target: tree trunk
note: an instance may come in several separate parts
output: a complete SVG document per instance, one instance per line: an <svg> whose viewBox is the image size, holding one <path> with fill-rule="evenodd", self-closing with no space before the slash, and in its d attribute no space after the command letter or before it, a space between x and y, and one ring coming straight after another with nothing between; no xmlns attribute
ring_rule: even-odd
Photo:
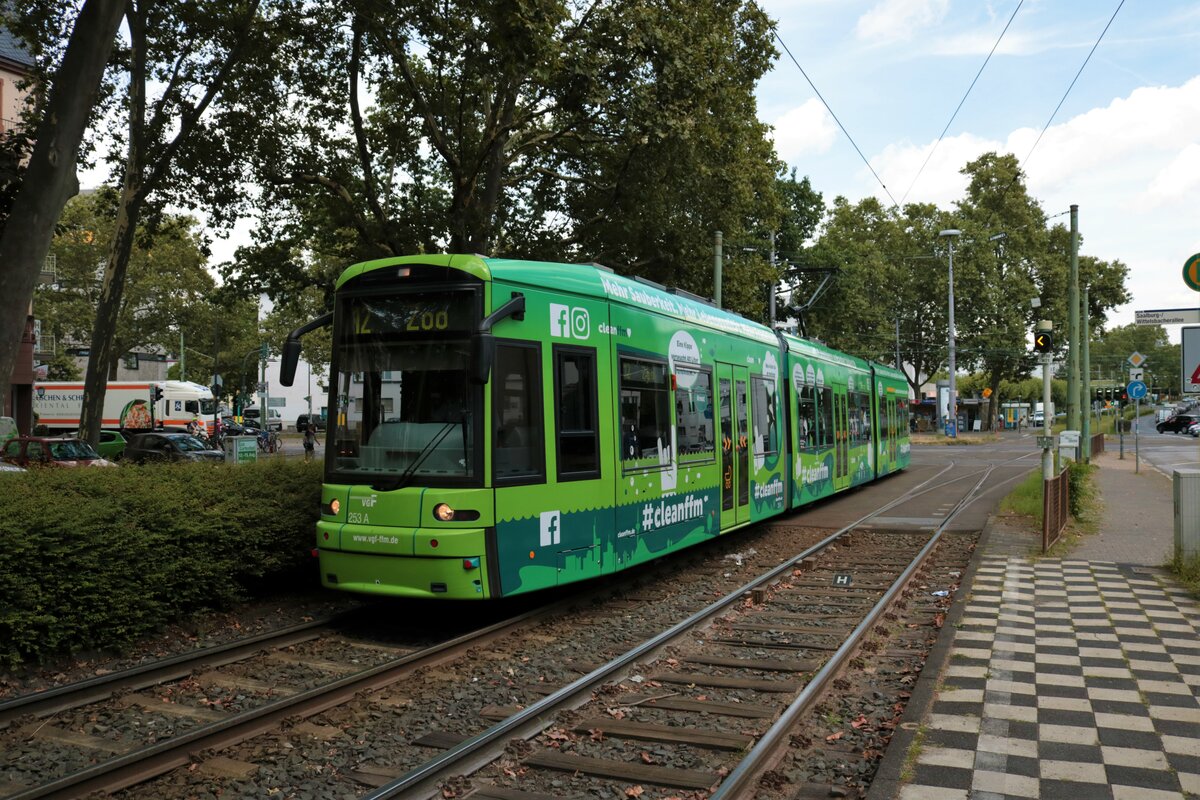
<svg viewBox="0 0 1200 800"><path fill-rule="evenodd" d="M78 192L76 165L79 145L98 93L101 78L111 52L124 7L124 0L86 0L76 21L61 64L55 77L44 115L38 125L34 150L0 240L0 349L0 399L7 396L38 273L48 253L57 221L67 200Z"/></svg>
<svg viewBox="0 0 1200 800"><path fill-rule="evenodd" d="M146 56L145 18L143 9L131 3L126 14L131 40L131 63L130 70L128 152L113 238L107 261L93 329L85 381L79 435L93 446L98 445L103 419L103 409L109 373L115 368L118 352L117 330L127 269L142 205L145 196L144 165L146 96L145 92Z"/></svg>
<svg viewBox="0 0 1200 800"><path fill-rule="evenodd" d="M115 373L117 360L122 354L117 352L118 342L116 333L127 270L136 231L136 222L142 204L140 196L129 197L131 191L140 191L130 186L130 177L127 171L126 186L119 209L113 242L105 269L103 286L98 302L84 387L83 408L80 423L80 436L94 446L98 443L103 420L103 407L109 375Z"/></svg>

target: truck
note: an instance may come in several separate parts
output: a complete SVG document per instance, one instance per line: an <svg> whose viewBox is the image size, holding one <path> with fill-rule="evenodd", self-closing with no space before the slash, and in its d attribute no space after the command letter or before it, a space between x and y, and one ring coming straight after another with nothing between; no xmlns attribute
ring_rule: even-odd
<svg viewBox="0 0 1200 800"><path fill-rule="evenodd" d="M167 426L182 427L197 418L210 431L216 405L210 388L194 382L169 380L153 382L111 382L107 384L102 417L102 428L150 429ZM84 384L80 382L38 382L33 387L33 406L35 425L43 426L51 433L73 431L79 428L83 402Z"/></svg>
<svg viewBox="0 0 1200 800"><path fill-rule="evenodd" d="M1034 406L1034 410L1031 416L1030 423L1036 426L1042 426L1045 414L1044 407L1042 402L1036 402ZM1054 405L1051 401L1049 408L1050 418L1052 422L1054 418Z"/></svg>

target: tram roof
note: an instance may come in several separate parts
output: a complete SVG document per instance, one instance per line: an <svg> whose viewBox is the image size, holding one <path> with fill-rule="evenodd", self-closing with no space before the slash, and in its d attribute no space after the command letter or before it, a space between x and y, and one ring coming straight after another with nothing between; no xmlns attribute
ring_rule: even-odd
<svg viewBox="0 0 1200 800"><path fill-rule="evenodd" d="M337 280L337 289L358 275L378 269L398 266L424 264L461 270L483 281L501 281L603 299L675 317L681 320L774 344L777 340L772 329L710 304L701 298L647 281L618 275L609 268L594 264L572 264L512 259L503 259L472 255L431 254L390 258L360 263L347 268Z"/></svg>

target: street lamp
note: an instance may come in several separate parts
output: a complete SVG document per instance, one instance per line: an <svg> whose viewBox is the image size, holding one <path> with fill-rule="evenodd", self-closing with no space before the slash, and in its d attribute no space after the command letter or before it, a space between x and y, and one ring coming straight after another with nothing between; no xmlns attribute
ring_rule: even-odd
<svg viewBox="0 0 1200 800"><path fill-rule="evenodd" d="M949 241L949 274L948 305L949 309L948 324L948 350L949 394L947 408L948 415L952 420L953 427L947 428L948 434L953 437L957 435L957 422L955 344L954 296L953 259L953 239L961 235L961 231L957 229L947 229L939 232L939 237L947 237Z"/></svg>

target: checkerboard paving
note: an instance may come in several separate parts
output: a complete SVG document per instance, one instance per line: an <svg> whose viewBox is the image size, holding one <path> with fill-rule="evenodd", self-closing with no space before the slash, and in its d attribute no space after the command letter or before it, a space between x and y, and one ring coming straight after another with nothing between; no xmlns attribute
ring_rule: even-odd
<svg viewBox="0 0 1200 800"><path fill-rule="evenodd" d="M954 637L950 659L924 727L924 736L909 782L900 792L901 800L998 800L1005 798L1092 800L1164 800L1200 797L1200 605L1156 571L1108 563L992 556L983 559Z"/></svg>

